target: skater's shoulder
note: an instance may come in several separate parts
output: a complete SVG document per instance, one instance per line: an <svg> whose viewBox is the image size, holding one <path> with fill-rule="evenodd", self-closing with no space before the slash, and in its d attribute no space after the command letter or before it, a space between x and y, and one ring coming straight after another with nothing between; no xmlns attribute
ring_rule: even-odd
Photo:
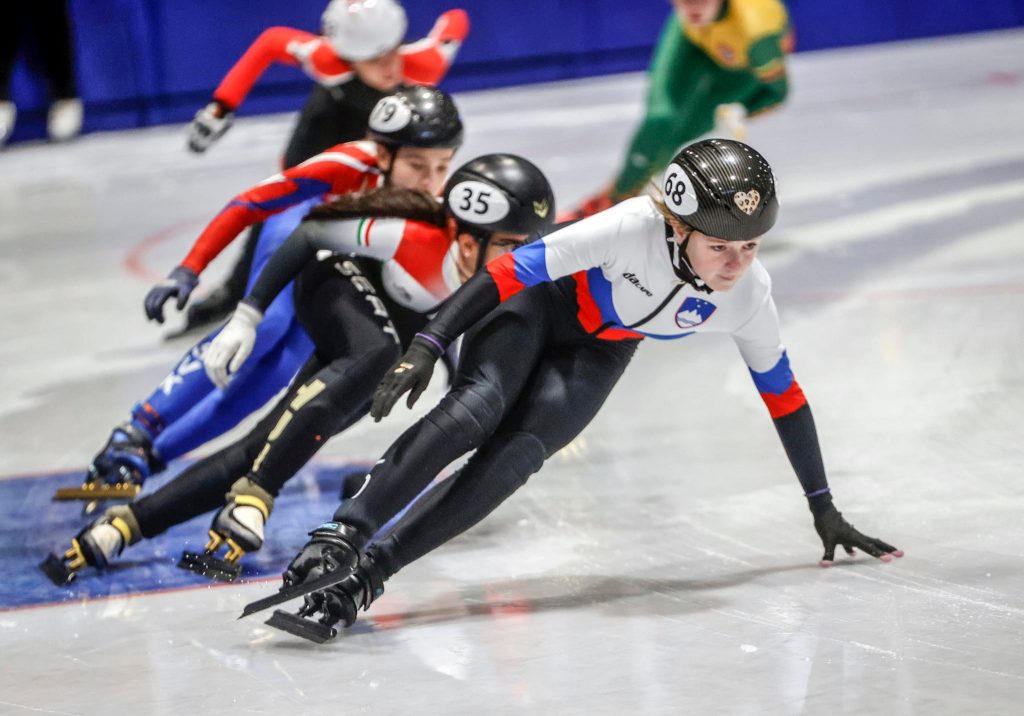
<svg viewBox="0 0 1024 716"><path fill-rule="evenodd" d="M788 15L785 7L780 0L731 0L730 6L726 21L731 21L741 28L744 34L751 38L761 37L779 32L788 24Z"/></svg>

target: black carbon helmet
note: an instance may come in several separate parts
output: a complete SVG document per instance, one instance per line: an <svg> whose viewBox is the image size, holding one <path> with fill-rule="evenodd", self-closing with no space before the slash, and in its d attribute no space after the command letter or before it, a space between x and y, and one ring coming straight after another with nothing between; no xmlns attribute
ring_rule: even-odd
<svg viewBox="0 0 1024 716"><path fill-rule="evenodd" d="M480 156L459 167L449 178L444 191L445 208L456 218L461 229L481 238L497 231L529 235L532 239L549 229L555 214L554 196L548 180L540 169L528 160L513 154L498 153Z"/></svg>
<svg viewBox="0 0 1024 716"><path fill-rule="evenodd" d="M707 235L729 241L744 241L756 238L768 232L776 222L778 209L775 181L771 167L761 154L742 142L724 139L709 139L686 146L677 153L665 171L662 187L664 203L671 213L684 223Z"/></svg>
<svg viewBox="0 0 1024 716"><path fill-rule="evenodd" d="M414 85L397 91L378 101L369 117L367 134L369 138L393 147L407 146L427 148L458 148L463 142L463 127L459 112L452 97L437 88L419 85Z"/></svg>

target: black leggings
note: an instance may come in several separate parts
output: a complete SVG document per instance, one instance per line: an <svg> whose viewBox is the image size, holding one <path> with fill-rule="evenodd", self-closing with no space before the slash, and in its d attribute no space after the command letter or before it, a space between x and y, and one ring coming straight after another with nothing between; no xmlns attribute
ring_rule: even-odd
<svg viewBox="0 0 1024 716"><path fill-rule="evenodd" d="M21 42L30 32L36 41L41 68L48 84L49 93L53 99L68 99L77 97L67 0L35 0L31 2L12 1L4 3L0 13L0 101L10 99L10 83L19 46L25 45Z"/></svg>
<svg viewBox="0 0 1024 716"><path fill-rule="evenodd" d="M477 523L497 507L539 469L545 460L570 442L592 420L631 359L639 341L604 341L586 335L577 320L572 281L565 280L528 289L508 300L483 320L467 338L454 386L436 408L408 430L387 450L382 461L374 467L363 490L336 510L335 520L353 527L367 540L433 480L447 465L472 449L477 451L453 477L447 490L428 510L417 510L415 518L404 522L369 550L388 576Z"/></svg>
<svg viewBox="0 0 1024 716"><path fill-rule="evenodd" d="M353 79L343 85L329 88L318 85L314 88L301 111L296 125L290 137L284 156L284 168L292 167L339 143L361 140L365 137L370 113L377 102L388 93L368 87L358 79Z"/></svg>
<svg viewBox="0 0 1024 716"><path fill-rule="evenodd" d="M276 497L282 486L318 451L328 438L347 428L368 412L373 390L400 354L400 342L379 292L354 260L340 258L306 267L294 284L297 316L317 348L272 410L246 436L192 466L158 490L130 505L145 538L153 537L182 522L224 505L225 495L236 480L246 475Z"/></svg>

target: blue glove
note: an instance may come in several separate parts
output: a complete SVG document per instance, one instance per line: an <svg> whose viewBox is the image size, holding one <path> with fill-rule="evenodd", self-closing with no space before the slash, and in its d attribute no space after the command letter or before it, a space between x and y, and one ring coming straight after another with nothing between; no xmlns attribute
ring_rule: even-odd
<svg viewBox="0 0 1024 716"><path fill-rule="evenodd" d="M163 308L164 304L172 297L177 297L177 307L179 311L184 308L190 295L199 283L198 275L190 269L183 266L178 266L169 274L168 278L153 287L148 293L144 301L144 306L147 317L160 323L164 323Z"/></svg>

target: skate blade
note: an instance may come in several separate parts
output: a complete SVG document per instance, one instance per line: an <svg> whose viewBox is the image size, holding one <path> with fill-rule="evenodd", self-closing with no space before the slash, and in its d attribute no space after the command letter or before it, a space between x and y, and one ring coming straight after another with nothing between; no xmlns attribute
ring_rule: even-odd
<svg viewBox="0 0 1024 716"><path fill-rule="evenodd" d="M129 501L134 499L141 490L141 486L133 484L118 484L116 485L102 485L84 486L76 488L60 488L53 494L52 501L86 500L91 501L114 500L122 500Z"/></svg>
<svg viewBox="0 0 1024 716"><path fill-rule="evenodd" d="M246 605L238 619L244 618L252 614L293 599L325 589L344 580L352 573L353 569L344 569L329 573L311 581L288 587L282 587L277 593Z"/></svg>
<svg viewBox="0 0 1024 716"><path fill-rule="evenodd" d="M272 615L265 623L272 627L319 644L325 643L337 635L336 629L282 610L275 610Z"/></svg>
<svg viewBox="0 0 1024 716"><path fill-rule="evenodd" d="M231 563L209 554L186 552L182 554L178 567L215 580L225 582L235 582L241 574L241 565L237 563Z"/></svg>
<svg viewBox="0 0 1024 716"><path fill-rule="evenodd" d="M55 585L60 587L66 586L72 582L76 576L74 570L69 569L63 560L50 552L47 557L38 566L44 573Z"/></svg>

